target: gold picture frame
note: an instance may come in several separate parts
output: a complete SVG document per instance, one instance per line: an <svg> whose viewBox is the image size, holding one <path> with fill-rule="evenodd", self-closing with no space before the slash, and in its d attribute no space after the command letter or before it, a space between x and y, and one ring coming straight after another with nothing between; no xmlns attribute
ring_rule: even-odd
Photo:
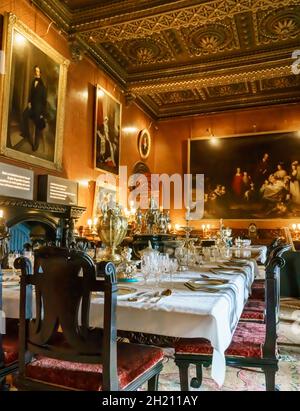
<svg viewBox="0 0 300 411"><path fill-rule="evenodd" d="M0 151L2 155L31 164L51 169L62 170L63 143L67 73L68 67L70 62L30 29L12 13L6 13L4 17L3 44L5 59L5 72L2 78L1 91L1 118L2 122Z"/></svg>
<svg viewBox="0 0 300 411"><path fill-rule="evenodd" d="M151 137L150 132L146 129L142 129L144 130L141 130L138 136L138 148L141 159L145 160L149 157L151 150Z"/></svg>
<svg viewBox="0 0 300 411"><path fill-rule="evenodd" d="M204 174L205 182L204 203L204 219L222 219L241 221L284 221L295 218L299 215L300 207L300 187L299 178L300 174L299 139L299 130L279 130L255 133L247 133L214 137L196 137L188 140L187 159L187 172L193 176L193 199L195 199L194 178L196 174ZM214 204L210 208L209 203Z"/></svg>
<svg viewBox="0 0 300 411"><path fill-rule="evenodd" d="M95 120L94 143L94 167L98 170L109 172L118 175L119 171L121 147L121 129L122 105L120 101L119 101L102 87L97 84L96 89Z"/></svg>

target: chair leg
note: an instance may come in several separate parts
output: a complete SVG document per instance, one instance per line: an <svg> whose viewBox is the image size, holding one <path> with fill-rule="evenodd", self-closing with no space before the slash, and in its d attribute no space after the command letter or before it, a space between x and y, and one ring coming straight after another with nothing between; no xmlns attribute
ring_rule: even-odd
<svg viewBox="0 0 300 411"><path fill-rule="evenodd" d="M266 391L276 391L275 380L276 373L277 371L277 367L272 367L268 366L270 367L264 367L265 378L266 382Z"/></svg>
<svg viewBox="0 0 300 411"><path fill-rule="evenodd" d="M185 362L177 361L176 363L179 369L181 391L189 391L189 363Z"/></svg>
<svg viewBox="0 0 300 411"><path fill-rule="evenodd" d="M0 380L0 392L3 391L9 391L9 384L7 384L6 379L6 377L1 377Z"/></svg>
<svg viewBox="0 0 300 411"><path fill-rule="evenodd" d="M202 383L202 364L196 364L196 378L192 378L191 381L191 387L196 388L200 388L200 387Z"/></svg>
<svg viewBox="0 0 300 411"><path fill-rule="evenodd" d="M156 375L149 379L148 382L148 391L158 391L158 384L159 378L159 374L156 374Z"/></svg>

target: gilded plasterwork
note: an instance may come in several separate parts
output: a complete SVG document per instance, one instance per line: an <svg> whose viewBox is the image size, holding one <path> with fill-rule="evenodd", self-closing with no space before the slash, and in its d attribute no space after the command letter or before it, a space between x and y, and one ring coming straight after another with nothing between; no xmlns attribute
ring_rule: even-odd
<svg viewBox="0 0 300 411"><path fill-rule="evenodd" d="M93 7L83 7L83 2L75 0L68 5L58 0L32 0L68 34L76 37L76 41L99 65L104 66L118 84L123 88L126 95L135 95L135 101L155 118L162 118L185 114L191 114L235 108L300 101L300 90L291 72L292 53L300 47L300 7L299 0L152 0L115 0L111 2L93 2Z"/></svg>

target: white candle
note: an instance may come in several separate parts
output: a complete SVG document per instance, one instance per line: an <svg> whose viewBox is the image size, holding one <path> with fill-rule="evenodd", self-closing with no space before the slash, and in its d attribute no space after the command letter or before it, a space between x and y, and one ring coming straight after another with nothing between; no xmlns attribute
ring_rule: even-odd
<svg viewBox="0 0 300 411"><path fill-rule="evenodd" d="M297 229L300 230L300 224L297 224Z"/></svg>
<svg viewBox="0 0 300 411"><path fill-rule="evenodd" d="M297 225L296 224L292 224L292 228L295 232L296 231Z"/></svg>
<svg viewBox="0 0 300 411"><path fill-rule="evenodd" d="M1 208L0 210L0 218L3 218L4 216L4 212Z"/></svg>
<svg viewBox="0 0 300 411"><path fill-rule="evenodd" d="M88 219L87 223L90 229L91 229L92 225L92 219Z"/></svg>

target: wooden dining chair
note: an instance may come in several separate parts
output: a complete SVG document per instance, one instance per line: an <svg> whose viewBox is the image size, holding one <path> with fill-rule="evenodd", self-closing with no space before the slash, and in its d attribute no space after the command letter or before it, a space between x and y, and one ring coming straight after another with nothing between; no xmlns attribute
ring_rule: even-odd
<svg viewBox="0 0 300 411"><path fill-rule="evenodd" d="M290 249L290 245L285 245L277 247L272 253L272 256L266 269L266 319L265 324L250 322L239 322L234 333L231 344L225 352L226 360L226 364L230 366L260 368L265 372L266 386L266 390L271 391L275 391L275 375L278 369L277 342L277 328L279 324L280 280L280 270L284 266L285 262L281 255ZM213 348L208 340L204 339L180 339L175 347L175 361L179 369L180 377L181 390L188 390L189 384L188 370L190 364L195 364L197 376L191 382L193 387L200 388L202 381L202 366L207 367L211 365L212 361Z"/></svg>
<svg viewBox="0 0 300 411"><path fill-rule="evenodd" d="M264 301L265 295L265 283L264 279L255 279L252 285L252 292L249 300ZM283 245L283 238L281 237L277 237L268 245L267 250L266 256L265 267L269 264L272 253L278 246Z"/></svg>
<svg viewBox="0 0 300 411"><path fill-rule="evenodd" d="M135 344L117 342L116 319L117 286L115 268L112 263L100 263L96 266L91 258L81 251L46 247L38 250L35 254L35 261L33 275L28 274L28 260L20 257L15 264L21 269L20 314L20 336L19 375L17 381L17 387L22 390L83 390L94 391L135 390L148 381L148 389L152 391L157 390L159 373L162 369L163 353L159 348ZM89 324L92 293L103 293L103 328L101 328L101 309L99 305L99 328L91 328ZM27 291L34 286L35 291L35 300L36 314L34 319L26 320L26 301L30 295Z"/></svg>
<svg viewBox="0 0 300 411"><path fill-rule="evenodd" d="M11 374L15 372L18 368L18 321L11 319L6 319L4 311L2 311L3 307L2 292L3 279L2 275L1 266L0 268L0 332L0 390L6 390L9 388L6 382L6 377Z"/></svg>

